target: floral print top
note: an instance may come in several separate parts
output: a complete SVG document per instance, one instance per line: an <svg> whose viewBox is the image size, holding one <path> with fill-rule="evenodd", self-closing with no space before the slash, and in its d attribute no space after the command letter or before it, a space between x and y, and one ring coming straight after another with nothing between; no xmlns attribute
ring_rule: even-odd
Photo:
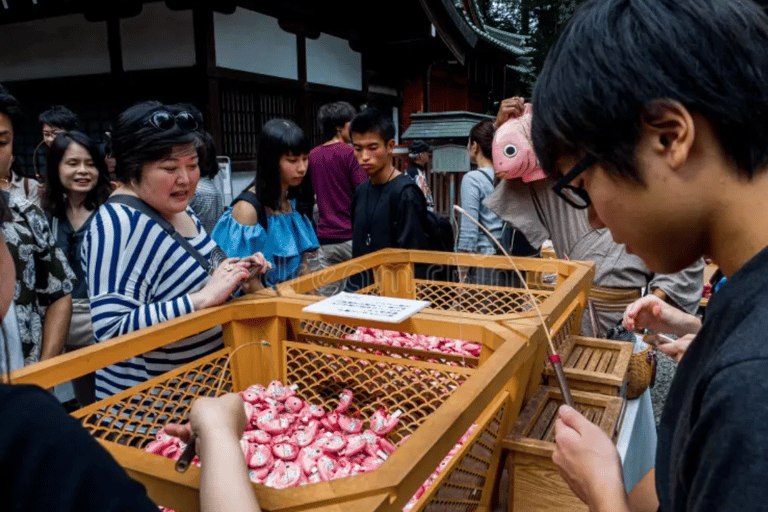
<svg viewBox="0 0 768 512"><path fill-rule="evenodd" d="M75 276L69 265L65 256L53 237L48 223L42 210L35 205L17 196L4 194L9 206L12 218L11 222L4 222L2 226L7 245L16 267L16 284L14 297L20 338L26 365L39 361L43 336L43 322L47 307L60 298L72 292Z"/></svg>

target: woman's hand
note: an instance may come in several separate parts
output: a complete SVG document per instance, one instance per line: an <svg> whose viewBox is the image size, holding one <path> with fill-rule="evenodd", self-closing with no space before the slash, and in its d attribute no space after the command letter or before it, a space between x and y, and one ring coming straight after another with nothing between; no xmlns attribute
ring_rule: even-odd
<svg viewBox="0 0 768 512"><path fill-rule="evenodd" d="M629 511L624 488L620 457L613 443L601 429L589 421L577 411L565 405L560 407L555 426L555 437L556 445L552 458L553 462L558 468L560 474L575 494L588 505L590 511Z"/></svg>
<svg viewBox="0 0 768 512"><path fill-rule="evenodd" d="M237 258L229 258L224 260L214 272L204 287L198 291L190 294L195 310L198 310L222 304L229 298L242 283L248 280L250 276L248 269L251 263L242 261Z"/></svg>
<svg viewBox="0 0 768 512"><path fill-rule="evenodd" d="M630 331L638 329L649 329L656 332L669 333L679 336L698 332L701 327L701 322L698 318L683 311L665 302L658 297L651 294L638 299L627 307L623 315L623 326Z"/></svg>
<svg viewBox="0 0 768 512"><path fill-rule="evenodd" d="M665 343L659 342L656 347L662 352L668 355L674 359L676 363L679 363L690 344L694 339L696 335L694 334L688 334L675 340Z"/></svg>
<svg viewBox="0 0 768 512"><path fill-rule="evenodd" d="M250 279L242 284L243 289L246 293L256 291L263 288L261 280L261 276L273 268L272 264L265 258L261 252L258 252L239 261L245 262L249 265L248 269L249 271Z"/></svg>

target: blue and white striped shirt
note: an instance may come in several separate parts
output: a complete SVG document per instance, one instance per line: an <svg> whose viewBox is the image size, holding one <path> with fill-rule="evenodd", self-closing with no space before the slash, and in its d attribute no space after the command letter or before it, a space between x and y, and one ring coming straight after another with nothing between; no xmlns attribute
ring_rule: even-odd
<svg viewBox="0 0 768 512"><path fill-rule="evenodd" d="M81 257L87 278L92 320L96 341L103 341L178 317L195 311L189 295L203 287L209 276L196 260L152 219L127 205L107 203L101 206L95 215L84 238ZM102 399L213 352L222 346L221 329L217 327L100 370L96 371L96 398ZM207 259L216 245L207 234L191 209L186 209L197 225L198 235L187 240Z"/></svg>

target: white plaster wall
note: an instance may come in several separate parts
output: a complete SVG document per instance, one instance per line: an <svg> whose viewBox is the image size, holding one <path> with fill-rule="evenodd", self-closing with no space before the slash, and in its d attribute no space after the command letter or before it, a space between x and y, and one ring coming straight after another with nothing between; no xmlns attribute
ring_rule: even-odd
<svg viewBox="0 0 768 512"><path fill-rule="evenodd" d="M214 13L215 48L217 66L225 68L290 79L298 79L298 69L296 36L280 29L276 18L239 8L231 15Z"/></svg>
<svg viewBox="0 0 768 512"><path fill-rule="evenodd" d="M104 22L90 23L81 15L72 15L7 25L0 27L0 82L6 82L35 79L108 73L110 69L107 41L107 28Z"/></svg>
<svg viewBox="0 0 768 512"><path fill-rule="evenodd" d="M128 71L186 67L195 66L195 55L192 10L172 11L163 2L144 4L141 12L138 16L120 20L120 28L124 70Z"/></svg>
<svg viewBox="0 0 768 512"><path fill-rule="evenodd" d="M322 33L318 40L306 39L307 75L308 82L334 86L358 91L362 89L362 65L361 54L352 50L349 45L348 41Z"/></svg>

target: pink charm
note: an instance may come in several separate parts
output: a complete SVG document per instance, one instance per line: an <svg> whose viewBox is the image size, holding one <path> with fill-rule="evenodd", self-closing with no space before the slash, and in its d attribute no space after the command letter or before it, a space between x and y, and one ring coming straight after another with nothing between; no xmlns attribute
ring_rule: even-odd
<svg viewBox="0 0 768 512"><path fill-rule="evenodd" d="M252 468L271 467L274 461L272 454L268 447L263 445L258 445L252 454L248 461L248 465Z"/></svg>
<svg viewBox="0 0 768 512"><path fill-rule="evenodd" d="M344 389L339 396L339 404L335 411L338 413L342 413L346 411L350 406L352 402L353 398L353 392L348 389Z"/></svg>
<svg viewBox="0 0 768 512"><path fill-rule="evenodd" d="M258 428L270 434L283 434L291 425L291 421L284 417L278 418L273 418L273 416L268 414L257 418L257 423Z"/></svg>
<svg viewBox="0 0 768 512"><path fill-rule="evenodd" d="M279 458L283 460L293 460L297 458L298 454L298 449L294 445L287 443L280 443L273 446L272 451L275 457Z"/></svg>
<svg viewBox="0 0 768 512"><path fill-rule="evenodd" d="M270 465L266 465L260 468L252 470L249 474L252 473L257 479L258 483L263 483L269 474L271 470L272 466Z"/></svg>
<svg viewBox="0 0 768 512"><path fill-rule="evenodd" d="M316 438L319 427L318 421L312 421L305 429L301 430L296 430L293 435L292 439L299 447L303 447L307 446L313 442Z"/></svg>
<svg viewBox="0 0 768 512"><path fill-rule="evenodd" d="M164 448L160 454L164 457L172 459L177 459L181 456L182 448L175 444L171 444Z"/></svg>
<svg viewBox="0 0 768 512"><path fill-rule="evenodd" d="M361 464L361 465L365 472L369 472L378 469L385 461L378 457L367 457Z"/></svg>
<svg viewBox="0 0 768 512"><path fill-rule="evenodd" d="M380 448L387 453L390 454L394 453L394 452L396 448L394 444L388 439L384 437L380 437L378 441Z"/></svg>
<svg viewBox="0 0 768 512"><path fill-rule="evenodd" d="M330 413L320 420L322 425L329 430L332 431L336 430L338 426L338 420L339 416L338 413L334 412Z"/></svg>
<svg viewBox="0 0 768 512"><path fill-rule="evenodd" d="M323 407L318 405L312 404L309 408L309 413L315 418L319 419L324 418L326 414L325 411Z"/></svg>
<svg viewBox="0 0 768 512"><path fill-rule="evenodd" d="M334 474L333 479L337 479L344 478L350 476L351 472L352 472L353 468L352 464L346 459L341 459L337 461L337 465L339 466L337 470Z"/></svg>
<svg viewBox="0 0 768 512"><path fill-rule="evenodd" d="M379 408L374 414L370 421L371 425L371 430L376 434L380 436L388 434L396 425L399 421L399 417L402 413L402 411L398 410L393 414L388 416L384 414L383 410Z"/></svg>
<svg viewBox="0 0 768 512"><path fill-rule="evenodd" d="M257 429L244 432L243 438L251 442L261 444L268 444L272 441L272 436L268 433L262 430Z"/></svg>
<svg viewBox="0 0 768 512"><path fill-rule="evenodd" d="M328 481L332 479L334 475L338 468L337 463L332 459L326 455L322 455L317 461L317 468L320 475L322 481Z"/></svg>
<svg viewBox="0 0 768 512"><path fill-rule="evenodd" d="M318 483L322 482L322 479L319 473L316 467L313 473L309 475L307 479L309 483Z"/></svg>
<svg viewBox="0 0 768 512"><path fill-rule="evenodd" d="M327 453L335 453L337 452L346 446L347 442L345 438L338 434L335 434L323 444L322 449Z"/></svg>
<svg viewBox="0 0 768 512"><path fill-rule="evenodd" d="M358 419L354 419L347 416L341 415L338 420L338 426L344 431L348 433L355 434L359 433L362 429L364 423Z"/></svg>
<svg viewBox="0 0 768 512"><path fill-rule="evenodd" d="M149 443L144 449L146 451L160 456L165 449L173 444L173 440L168 436L162 440L156 440Z"/></svg>
<svg viewBox="0 0 768 512"><path fill-rule="evenodd" d="M316 467L316 461L319 457L323 455L323 451L321 449L308 447L301 450L298 458L298 462L302 469L304 473L308 475L308 476L312 474L312 470Z"/></svg>
<svg viewBox="0 0 768 512"><path fill-rule="evenodd" d="M298 413L303 407L303 401L297 397L293 396L288 398L285 402L285 407L289 412L294 413Z"/></svg>
<svg viewBox="0 0 768 512"><path fill-rule="evenodd" d="M353 435L348 438L346 447L345 448L345 453L347 457L350 457L363 452L368 443L364 435Z"/></svg>
<svg viewBox="0 0 768 512"><path fill-rule="evenodd" d="M254 391L250 390L247 390L240 393L241 398L247 403L251 404L255 404L259 399L259 395Z"/></svg>
<svg viewBox="0 0 768 512"><path fill-rule="evenodd" d="M281 480L285 473L285 462L281 460L277 460L272 469L267 476L263 484L269 487L277 488L280 480Z"/></svg>

